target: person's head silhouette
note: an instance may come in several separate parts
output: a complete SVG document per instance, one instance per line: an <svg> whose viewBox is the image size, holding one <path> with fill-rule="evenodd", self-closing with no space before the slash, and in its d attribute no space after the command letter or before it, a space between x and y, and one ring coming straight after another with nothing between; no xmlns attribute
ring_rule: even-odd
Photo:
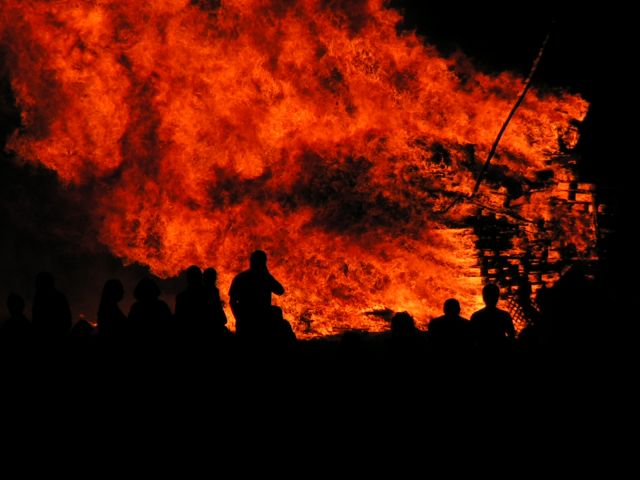
<svg viewBox="0 0 640 480"><path fill-rule="evenodd" d="M52 274L48 272L41 272L37 274L35 284L36 282L36 289L41 291L53 289L54 287L54 278Z"/></svg>
<svg viewBox="0 0 640 480"><path fill-rule="evenodd" d="M117 279L110 279L105 282L101 298L103 303L116 303L122 300L124 296L124 289L123 285L121 281Z"/></svg>
<svg viewBox="0 0 640 480"><path fill-rule="evenodd" d="M210 267L205 269L202 275L202 279L205 286L210 287L216 287L217 281L217 273L215 269Z"/></svg>
<svg viewBox="0 0 640 480"><path fill-rule="evenodd" d="M450 317L456 317L460 314L461 308L459 303L457 299L450 298L445 301L443 309L445 316Z"/></svg>
<svg viewBox="0 0 640 480"><path fill-rule="evenodd" d="M250 259L250 269L258 271L259 270L267 270L267 256L265 252L261 250L256 250L251 254Z"/></svg>
<svg viewBox="0 0 640 480"><path fill-rule="evenodd" d="M141 279L137 285L134 290L134 297L139 301L143 302L148 301L152 301L156 299L160 296L161 292L158 286L152 279L146 277Z"/></svg>
<svg viewBox="0 0 640 480"><path fill-rule="evenodd" d="M201 269L197 266L193 265L186 270L186 275L187 283L189 287L198 287L202 286L203 276Z"/></svg>
<svg viewBox="0 0 640 480"><path fill-rule="evenodd" d="M413 334L416 329L414 320L412 316L407 312L397 312L393 317L391 321L391 331L394 336L401 336Z"/></svg>
<svg viewBox="0 0 640 480"><path fill-rule="evenodd" d="M499 299L500 293L499 287L494 284L486 284L483 289L482 294L485 305L490 308L495 308L497 305Z"/></svg>
<svg viewBox="0 0 640 480"><path fill-rule="evenodd" d="M24 299L18 294L13 293L8 295L7 302L7 307L11 316L14 317L19 317L24 314L25 304Z"/></svg>

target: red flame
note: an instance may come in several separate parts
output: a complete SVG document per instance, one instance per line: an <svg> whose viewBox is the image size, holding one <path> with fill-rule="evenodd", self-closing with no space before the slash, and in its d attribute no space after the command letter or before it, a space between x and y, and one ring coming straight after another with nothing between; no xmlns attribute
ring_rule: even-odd
<svg viewBox="0 0 640 480"><path fill-rule="evenodd" d="M361 314L374 309L409 310L421 324L436 314L447 297L459 297L465 314L477 306L481 281L472 231L463 222L478 207L469 203L439 215L454 194L471 192L477 172L502 122L522 88L522 78L507 72L494 77L474 70L463 57L445 58L413 33L396 33L400 15L379 0L336 1L240 0L207 1L163 0L154 2L5 0L0 15L0 43L6 51L13 91L22 114L22 126L12 136L7 147L27 161L46 165L70 185L94 184L92 204L104 244L125 261L146 264L158 275L171 276L190 264L217 267L223 292L234 274L246 267L249 252L259 247L269 252L271 269L288 290L280 302L289 317L311 320L315 333L327 334L345 327L385 328L375 319ZM578 137L572 122L583 120L589 105L580 97L563 93L547 94L533 89L509 126L494 161L501 175L527 187L517 214L532 221L545 220L556 241L573 244L582 254L594 246L590 223L553 203L563 186L575 180L559 144L571 147ZM503 194L498 182L482 187L479 199L485 203Z"/></svg>

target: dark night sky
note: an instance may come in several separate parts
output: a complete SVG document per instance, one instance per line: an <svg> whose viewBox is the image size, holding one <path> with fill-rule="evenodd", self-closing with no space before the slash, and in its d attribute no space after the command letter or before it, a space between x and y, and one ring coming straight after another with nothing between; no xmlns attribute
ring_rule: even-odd
<svg viewBox="0 0 640 480"><path fill-rule="evenodd" d="M554 6L551 2L533 3L508 8L478 2L471 6L455 2L435 3L418 0L396 0L391 3L406 11L403 27L416 30L446 53L461 50L487 71L515 70L526 74L546 32L552 27L552 36L535 81L535 86L562 87L582 95L593 104L584 125L580 149L582 157L581 178L599 185L601 198L613 208L616 234L612 236L612 254L605 264L615 272L623 264L628 265L626 253L633 244L630 223L621 220L636 217L627 182L633 182L627 162L631 159L631 137L622 132L629 130L630 122L622 117L632 90L631 61L635 56L627 56L630 35L625 18L631 18L629 12L583 7L576 9ZM118 271L118 262L108 256L104 248L96 245L94 251L78 254L75 242L91 243L82 212L73 207L73 193L65 191L52 174L32 167L16 166L0 156L0 221L2 233L0 237L0 294L4 299L7 289L19 290L29 297L33 275L41 268L62 272L61 287L81 284L97 293L105 275ZM11 110L7 78L0 68L0 134L3 138L16 124L16 112ZM130 273L132 282L142 269L136 269Z"/></svg>

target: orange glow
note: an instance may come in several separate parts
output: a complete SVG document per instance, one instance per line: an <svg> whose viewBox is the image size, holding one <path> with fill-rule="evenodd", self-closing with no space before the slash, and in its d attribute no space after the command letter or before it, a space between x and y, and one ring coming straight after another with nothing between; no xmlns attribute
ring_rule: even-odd
<svg viewBox="0 0 640 480"><path fill-rule="evenodd" d="M6 50L13 91L22 114L22 127L13 134L7 147L26 161L45 165L71 186L92 185L89 203L99 227L101 241L126 262L146 264L159 276L171 276L192 263L217 268L221 290L225 294L234 274L246 268L249 253L259 247L269 253L271 270L288 291L278 300L299 335L331 334L346 328L386 329L387 325L377 317L363 314L376 309L408 310L421 326L440 312L444 299L457 296L467 317L478 306L482 281L473 232L467 220L478 212L478 203L500 211L506 193L501 181L486 179L477 198L440 215L454 194L468 194L496 134L522 88L523 78L508 72L493 76L474 70L465 58L445 58L413 33L396 33L400 13L385 7L382 0L333 1L239 0L205 1L3 0L0 12L0 46ZM542 236L558 246L575 245L576 256L588 257L594 245L593 223L587 214L558 203L575 177L560 143L571 148L579 135L572 123L583 119L589 106L580 96L531 90L506 132L493 163L502 176L525 186L524 194L508 207L528 221L513 247L517 254ZM308 334L299 318L312 321Z"/></svg>

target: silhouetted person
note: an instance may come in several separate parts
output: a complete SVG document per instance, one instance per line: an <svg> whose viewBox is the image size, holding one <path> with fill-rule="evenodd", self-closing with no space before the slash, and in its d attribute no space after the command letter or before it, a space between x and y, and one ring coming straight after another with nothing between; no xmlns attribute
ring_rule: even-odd
<svg viewBox="0 0 640 480"><path fill-rule="evenodd" d="M493 284L489 284L484 287L482 293L486 307L474 313L471 318L471 325L475 340L479 349L484 352L488 353L495 352L503 352L509 348L515 339L515 329L510 314L503 310L497 308L500 292L498 286Z"/></svg>
<svg viewBox="0 0 640 480"><path fill-rule="evenodd" d="M213 268L206 268L203 273L203 282L205 293L207 309L207 316L208 320L213 322L214 333L230 334L226 327L227 319L224 309L219 290L217 286L217 271Z"/></svg>
<svg viewBox="0 0 640 480"><path fill-rule="evenodd" d="M400 312L395 314L392 318L391 323L391 327L392 337L398 339L404 340L404 339L413 337L417 331L413 317L407 312Z"/></svg>
<svg viewBox="0 0 640 480"><path fill-rule="evenodd" d="M536 299L542 313L541 318L544 324L545 338L558 353L568 354L576 349L592 348L596 345L606 340L607 330L607 322L602 322L602 317L611 315L610 308L605 299L597 289L595 283L589 279L581 265L572 265L555 284L552 288L543 288L539 290Z"/></svg>
<svg viewBox="0 0 640 480"><path fill-rule="evenodd" d="M25 341L31 336L32 328L31 323L24 314L25 304L24 299L19 295L11 293L7 299L7 306L10 316L0 327L0 338L2 342L9 346L16 343L20 343Z"/></svg>
<svg viewBox="0 0 640 480"><path fill-rule="evenodd" d="M201 269L194 265L189 267L186 271L187 288L176 296L175 311L175 317L178 324L178 328L184 333L186 333L195 339L199 334L202 335L211 324L211 320L208 316L208 307L206 295L203 283L203 275Z"/></svg>
<svg viewBox="0 0 640 480"><path fill-rule="evenodd" d="M466 319L460 316L461 307L458 300L452 298L444 301L444 315L431 320L428 330L430 343L436 353L443 354L457 354L464 353L471 350L473 339L470 322Z"/></svg>
<svg viewBox="0 0 640 480"><path fill-rule="evenodd" d="M269 338L271 341L273 346L280 349L285 349L293 347L295 344L297 339L291 325L284 317L282 308L275 306L270 306L269 331Z"/></svg>
<svg viewBox="0 0 640 480"><path fill-rule="evenodd" d="M49 272L40 272L36 277L36 291L33 303L32 323L34 334L42 338L60 338L68 334L72 325L72 318L70 308L66 297L54 287L54 277Z"/></svg>
<svg viewBox="0 0 640 480"><path fill-rule="evenodd" d="M118 304L124 298L124 288L121 281L117 279L108 279L104 285L97 315L97 325L100 336L110 340L116 338L120 339L126 337L128 326L128 321Z"/></svg>
<svg viewBox="0 0 640 480"><path fill-rule="evenodd" d="M86 318L82 317L74 324L71 330L70 335L75 339L81 339L85 340L96 335L96 328L87 321Z"/></svg>
<svg viewBox="0 0 640 480"><path fill-rule="evenodd" d="M265 326L270 316L272 293L279 295L284 294L284 288L269 272L267 266L267 256L265 252L258 250L251 254L250 261L250 269L239 274L234 278L229 292L231 308L236 320L236 331L239 337L259 337L263 335Z"/></svg>
<svg viewBox="0 0 640 480"><path fill-rule="evenodd" d="M419 352L421 345L420 331L416 328L414 318L407 312L398 312L391 318L391 344L392 354L397 358L408 358L415 357Z"/></svg>
<svg viewBox="0 0 640 480"><path fill-rule="evenodd" d="M142 278L134 290L134 297L136 301L131 307L128 318L135 333L139 336L151 339L156 339L167 334L169 329L172 317L171 312L167 304L158 298L161 292L159 288L155 282L149 278Z"/></svg>

